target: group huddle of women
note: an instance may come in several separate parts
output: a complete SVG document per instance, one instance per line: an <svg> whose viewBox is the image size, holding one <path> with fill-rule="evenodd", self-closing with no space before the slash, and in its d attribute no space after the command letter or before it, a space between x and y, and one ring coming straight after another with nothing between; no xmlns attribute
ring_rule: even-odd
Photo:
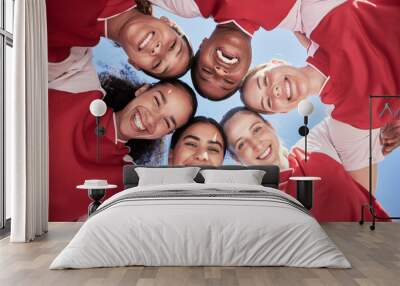
<svg viewBox="0 0 400 286"><path fill-rule="evenodd" d="M342 0L248 0L244 1L210 0L93 0L81 1L47 0L49 76L50 199L50 220L65 221L77 220L85 214L88 202L84 193L75 190L75 186L89 178L103 178L122 187L122 166L127 163L139 163L156 142L172 133L168 156L169 165L222 165L227 151L239 163L245 165L278 165L281 170L281 190L295 195L295 184L287 179L293 175L319 176L323 179L317 183L316 204L312 212L317 219L346 221L360 219L360 205L367 203L369 104L369 95L400 95L400 27L397 23L400 13L400 3L395 0L348 1ZM312 95L319 95L323 103L333 105L332 114L310 131L308 146L310 153L306 163L304 159L304 142L300 141L289 150L282 145L274 128L262 114L285 113L295 108L300 101ZM292 31L307 50L306 64L302 67L294 67L283 60L273 59L249 70L252 56L251 42L253 34L259 29L271 30L281 28ZM374 106L373 141L374 166L400 144L400 100L392 98L380 101ZM160 81L154 83L141 85L119 75L103 73L98 77L92 62L92 49L102 37L109 38L123 49L131 66ZM214 19L216 26L210 36L202 41L198 51L193 51L189 38L174 22L165 17L158 18L152 15L152 4L184 18L202 17ZM212 101L220 101L230 97L239 90L243 105L227 111L220 122L197 114L197 94ZM107 113L99 119L106 133L101 138L101 160L96 160L96 121L89 111L89 105L95 99L103 99L108 106ZM188 72L191 74L193 89L179 78ZM388 216L378 203L374 201L379 216ZM382 112L389 103L392 111Z"/></svg>

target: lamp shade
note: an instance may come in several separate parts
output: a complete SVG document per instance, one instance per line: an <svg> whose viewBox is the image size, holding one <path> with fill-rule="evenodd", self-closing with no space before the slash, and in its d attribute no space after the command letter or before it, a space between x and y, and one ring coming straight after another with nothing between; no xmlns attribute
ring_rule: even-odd
<svg viewBox="0 0 400 286"><path fill-rule="evenodd" d="M107 107L104 101L100 99L96 99L92 101L89 108L92 115L96 117L100 117L104 115L106 113Z"/></svg>
<svg viewBox="0 0 400 286"><path fill-rule="evenodd" d="M300 101L298 105L298 110L299 114L303 116L307 116L311 114L313 112L314 108L313 104L309 101L306 99L304 99Z"/></svg>

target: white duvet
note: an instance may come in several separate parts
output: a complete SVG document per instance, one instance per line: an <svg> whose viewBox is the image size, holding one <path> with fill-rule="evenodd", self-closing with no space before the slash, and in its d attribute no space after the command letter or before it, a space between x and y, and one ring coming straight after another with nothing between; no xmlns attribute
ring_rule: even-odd
<svg viewBox="0 0 400 286"><path fill-rule="evenodd" d="M299 204L295 199L275 189L252 185L212 184L180 184L175 185L135 187L116 194L103 203L96 214L89 218L72 240L51 264L50 269L104 267L135 265L156 266L211 266L280 266L350 268L350 264L313 217L300 209L284 202L284 200ZM185 190L199 193L248 190L265 191L272 199L253 197L237 197L233 196L221 197L198 197L182 196L154 198L129 198L141 192L164 192L169 190ZM285 200L273 199L278 196Z"/></svg>

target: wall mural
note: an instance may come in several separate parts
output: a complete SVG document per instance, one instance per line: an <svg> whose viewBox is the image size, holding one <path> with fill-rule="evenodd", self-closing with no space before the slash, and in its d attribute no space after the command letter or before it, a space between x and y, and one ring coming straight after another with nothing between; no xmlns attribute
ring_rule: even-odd
<svg viewBox="0 0 400 286"><path fill-rule="evenodd" d="M397 23L400 6L396 1L347 1L341 0L315 1L279 1L155 0L147 1L119 0L55 1L47 0L49 51L50 221L76 221L85 219L89 202L86 191L75 189L87 179L104 179L118 187L107 192L108 197L122 190L122 165L127 164L150 165L218 165L227 164L260 165L276 164L281 168L281 190L295 196L296 184L288 178L292 176L319 176L322 180L315 183L315 203L311 213L320 221L356 221L360 219L360 206L368 203L369 178L370 112L373 118L371 142L373 203L379 217L399 215L398 169L400 162L400 98L377 97L370 107L369 95L400 96L400 27ZM308 120L307 144L297 130ZM102 98L98 106L92 102ZM305 108L297 110L300 102Z"/></svg>

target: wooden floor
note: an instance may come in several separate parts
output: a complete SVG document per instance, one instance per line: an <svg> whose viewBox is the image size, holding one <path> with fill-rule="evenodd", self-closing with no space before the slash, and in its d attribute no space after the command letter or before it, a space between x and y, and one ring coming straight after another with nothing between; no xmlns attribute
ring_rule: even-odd
<svg viewBox="0 0 400 286"><path fill-rule="evenodd" d="M66 285L70 286L81 285L130 285L143 286L164 285L168 286L191 285L261 286L266 285L363 285L381 285L385 286L400 285L400 224L394 223L380 223L374 232L370 231L367 225L361 226L356 223L338 223L324 224L323 227L344 253L354 267L348 270L326 269L311 269L280 267L137 267L109 268L82 270L48 270L49 264L68 242L80 227L81 223L51 223L48 234L32 243L26 244L10 244L8 237L0 241L0 286L8 286L27 285L31 286L40 285Z"/></svg>

